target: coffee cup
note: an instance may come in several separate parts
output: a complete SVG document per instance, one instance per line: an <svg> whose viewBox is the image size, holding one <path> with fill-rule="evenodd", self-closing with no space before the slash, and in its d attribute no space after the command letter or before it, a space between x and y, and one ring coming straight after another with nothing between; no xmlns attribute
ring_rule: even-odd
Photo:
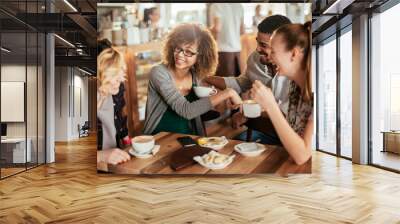
<svg viewBox="0 0 400 224"><path fill-rule="evenodd" d="M132 146L136 152L140 153L141 154L145 154L150 153L150 151L154 148L155 142L155 140L153 136L149 135L141 135L143 136L138 136L133 138L131 142Z"/></svg>
<svg viewBox="0 0 400 224"><path fill-rule="evenodd" d="M261 107L256 101L252 100L247 100L243 101L243 113L245 117L250 118L255 118L261 116Z"/></svg>
<svg viewBox="0 0 400 224"><path fill-rule="evenodd" d="M217 89L213 88L214 87L197 86L195 88L194 86L194 91L197 96L201 98L202 97L208 97L216 94L217 93Z"/></svg>

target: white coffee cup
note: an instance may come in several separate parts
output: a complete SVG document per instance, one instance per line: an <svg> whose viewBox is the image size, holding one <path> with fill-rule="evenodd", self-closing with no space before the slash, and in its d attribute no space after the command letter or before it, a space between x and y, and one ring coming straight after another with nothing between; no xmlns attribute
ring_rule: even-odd
<svg viewBox="0 0 400 224"><path fill-rule="evenodd" d="M141 136L137 136L132 139L131 144L135 151L141 154L145 154L150 153L150 151L154 148L155 142L155 140L153 136L149 135L143 135Z"/></svg>
<svg viewBox="0 0 400 224"><path fill-rule="evenodd" d="M208 97L216 94L217 93L217 89L210 87L200 86L196 86L195 88L194 86L194 91L197 96L201 98L202 97Z"/></svg>
<svg viewBox="0 0 400 224"><path fill-rule="evenodd" d="M255 118L261 116L261 107L256 101L252 100L244 100L242 106L243 104L243 112L245 117L250 118Z"/></svg>

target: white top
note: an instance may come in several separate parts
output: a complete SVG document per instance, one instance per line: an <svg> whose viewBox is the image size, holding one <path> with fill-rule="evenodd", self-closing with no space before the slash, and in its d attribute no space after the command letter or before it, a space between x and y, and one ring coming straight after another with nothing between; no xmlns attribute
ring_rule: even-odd
<svg viewBox="0 0 400 224"><path fill-rule="evenodd" d="M279 107L286 117L287 115L289 103L289 87L290 81L287 77L280 75L276 75L272 78L271 83L271 88Z"/></svg>
<svg viewBox="0 0 400 224"><path fill-rule="evenodd" d="M237 52L241 51L240 34L240 27L242 23L243 25L244 11L242 5L239 3L219 3L217 4L215 3L210 6L210 17L212 21L214 17L218 17L220 21L221 25L221 29L219 33L217 38L218 50L220 52Z"/></svg>

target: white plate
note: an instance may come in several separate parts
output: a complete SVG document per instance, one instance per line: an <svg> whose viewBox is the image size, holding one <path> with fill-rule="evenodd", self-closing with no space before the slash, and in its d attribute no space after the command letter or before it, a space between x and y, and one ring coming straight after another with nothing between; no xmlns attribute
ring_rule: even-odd
<svg viewBox="0 0 400 224"><path fill-rule="evenodd" d="M219 164L208 163L208 164L204 162L202 156L195 156L193 159L199 163L201 165L207 168L214 170L219 169L223 169L233 162L235 155L230 155L227 160L223 163Z"/></svg>
<svg viewBox="0 0 400 224"><path fill-rule="evenodd" d="M245 156L252 157L258 156L266 150L266 148L264 145L257 143L241 143L234 146L234 150L239 153Z"/></svg>
<svg viewBox="0 0 400 224"><path fill-rule="evenodd" d="M210 143L202 144L198 144L201 146L209 148L216 150L220 150L221 149L230 142L226 139L226 137L224 136L219 137L222 138L223 138L223 142L220 144L208 144ZM216 138L214 137L204 137L205 139L210 138Z"/></svg>
<svg viewBox="0 0 400 224"><path fill-rule="evenodd" d="M149 158L153 156L159 151L160 147L160 145L155 145L152 150L151 153L142 154L135 151L133 148L129 149L129 153L134 156L138 158L143 158L141 159Z"/></svg>

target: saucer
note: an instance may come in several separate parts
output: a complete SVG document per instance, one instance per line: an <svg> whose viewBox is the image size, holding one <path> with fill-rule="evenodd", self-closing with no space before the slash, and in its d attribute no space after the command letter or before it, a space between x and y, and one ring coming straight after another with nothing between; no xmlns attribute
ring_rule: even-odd
<svg viewBox="0 0 400 224"><path fill-rule="evenodd" d="M234 150L239 153L245 156L252 157L260 155L260 154L266 150L266 148L264 145L257 143L241 143L234 146Z"/></svg>
<svg viewBox="0 0 400 224"><path fill-rule="evenodd" d="M207 147L215 150L219 150L223 148L223 147L229 143L229 142L225 136L220 136L222 137L204 137L197 140L200 146ZM216 141L220 143L212 143Z"/></svg>
<svg viewBox="0 0 400 224"><path fill-rule="evenodd" d="M143 158L143 159L152 157L153 156L159 151L160 147L160 145L155 145L151 151L149 152L151 153L144 153L146 154L136 152L133 148L130 148L129 151L130 154L138 158Z"/></svg>
<svg viewBox="0 0 400 224"><path fill-rule="evenodd" d="M204 159L204 157L211 154L212 156L213 154L222 155L220 154L214 151L211 151L211 152L202 156L196 156L192 158L199 163L201 165L209 169L215 170L219 169L223 169L227 167L228 165L232 163L235 157L235 155L223 155L224 156L228 157L227 158L223 163L216 164L211 162L207 163Z"/></svg>

